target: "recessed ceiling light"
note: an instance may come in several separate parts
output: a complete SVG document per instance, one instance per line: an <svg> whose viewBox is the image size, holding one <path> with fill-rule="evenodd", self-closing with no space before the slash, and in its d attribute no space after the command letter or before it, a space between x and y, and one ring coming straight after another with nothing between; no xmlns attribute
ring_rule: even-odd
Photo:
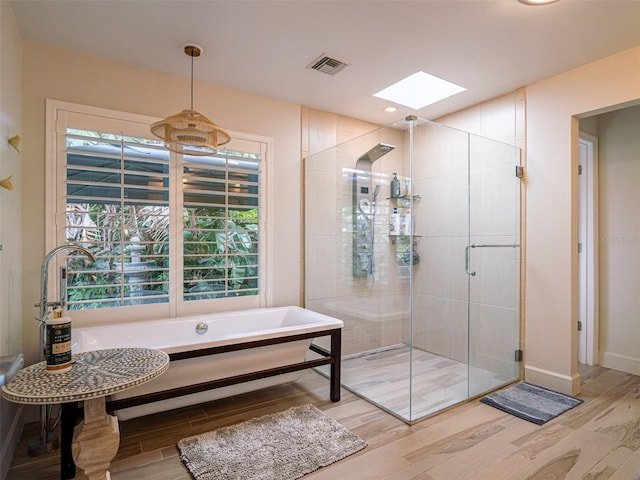
<svg viewBox="0 0 640 480"><path fill-rule="evenodd" d="M518 0L522 3L528 5L544 5L556 2L560 0Z"/></svg>
<svg viewBox="0 0 640 480"><path fill-rule="evenodd" d="M375 96L417 110L451 96L466 90L465 88L424 72L420 71L374 94Z"/></svg>
<svg viewBox="0 0 640 480"><path fill-rule="evenodd" d="M384 110L385 112L392 113L396 111L397 109L396 107L392 106L387 106L389 107L385 107Z"/></svg>

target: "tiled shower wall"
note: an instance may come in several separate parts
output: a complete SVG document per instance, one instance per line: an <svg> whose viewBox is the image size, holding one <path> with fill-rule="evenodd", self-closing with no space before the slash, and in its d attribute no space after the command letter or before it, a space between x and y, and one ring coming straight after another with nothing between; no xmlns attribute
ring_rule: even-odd
<svg viewBox="0 0 640 480"><path fill-rule="evenodd" d="M519 152L515 147L454 129L428 124L416 128L413 173L416 194L422 197L415 202L416 228L416 250L422 259L414 270L413 309L413 330L412 343L415 347L469 364L480 369L512 378L514 351L519 341L519 248L479 248L470 250L471 269L477 274L469 277L466 271L466 248L468 244L519 244L519 181L515 176L515 166L519 160Z"/></svg>
<svg viewBox="0 0 640 480"><path fill-rule="evenodd" d="M402 343L409 312L408 279L398 275L395 259L390 257L391 242L388 233L389 203L389 185L393 171L404 177L403 132L387 128L359 136L349 142L306 158L306 225L307 273L305 286L307 307L342 319L345 323L343 331L343 353L347 355L372 350ZM375 274L364 277L354 278L352 260L353 236L352 174L358 157L379 143L393 144L396 148L373 164L372 183L381 185L376 207L374 231Z"/></svg>
<svg viewBox="0 0 640 480"><path fill-rule="evenodd" d="M501 347L520 343L524 326L523 313L525 308L524 289L526 245L520 233L526 230L526 100L525 89L521 88L512 93L438 119L437 122L477 135L470 145L475 150L483 149L486 155L476 156L477 161L471 168L471 189L473 201L471 205L471 243L510 243L513 239L522 246L518 250L504 249L478 249L473 252L473 258L478 274L471 281L486 279L471 287L468 345L470 364L510 376L513 365L505 364L501 359L512 358L513 351L499 351ZM513 195L515 199L492 196L491 178L503 175L512 178L513 170L505 165L505 156L511 153L507 145L514 145L520 148L521 164L524 168L524 179L509 192L502 191L504 195ZM497 235L493 238L487 238L487 232L477 228L482 222ZM499 142L489 149L480 136ZM501 212L508 204L519 210L519 216L513 212ZM509 269L493 269L502 265L516 265L516 274ZM517 218L519 222L516 226L507 221L511 218ZM490 222L500 218L506 222L498 225ZM508 256L515 256L515 263L509 260Z"/></svg>
<svg viewBox="0 0 640 480"><path fill-rule="evenodd" d="M422 197L414 203L415 216L416 249L422 261L415 267L413 296L414 304L413 345L424 350L463 362L467 362L467 312L468 280L465 269L465 249L468 239L469 222L468 173L468 133L459 130L425 123L416 129L414 152L414 193Z"/></svg>
<svg viewBox="0 0 640 480"><path fill-rule="evenodd" d="M478 231L473 243L513 243L519 226L510 221L503 229L492 220L504 216L496 211L509 203L516 209L521 207L515 200L492 196L491 180L501 169L500 144L494 144L496 152L487 147L493 143L476 138L469 143L467 132L432 125L416 129L412 193L419 196L413 203L415 248L420 260L413 268L413 336L409 328L409 279L406 268L396 256L399 240L388 235L388 217L394 200L388 200L391 172L397 172L401 180L409 176L407 135L397 131L395 139L388 129L363 135L377 126L323 112L303 110L303 154L330 149L307 160L307 179L303 183L307 189L305 225L307 244L306 307L338 317L345 321L343 349L346 355L403 343L464 362L468 359L475 365L500 369L499 359L505 352L491 352L495 345L502 344L494 335L519 336L518 322L513 322L514 309L519 298L519 281L514 270L502 271L493 266L501 255L514 255L520 251L473 251L474 265L482 269L485 281L472 288L470 310L475 322L468 323L468 277L465 271L465 247L468 241L469 221L468 159L469 147L484 152L471 167L472 190L483 192L472 206L472 231ZM351 184L349 169L354 168L356 159L379 141L396 145L396 149L374 163L374 184L381 184L375 227L376 273L367 279L354 279L351 270L352 229L351 222ZM524 99L519 91L441 120L511 144L517 142L518 118L524 115ZM486 222L500 235L490 239L485 237L479 223ZM331 139L358 139L334 149ZM504 212L506 218L517 218L510 212ZM510 168L501 173L514 175Z"/></svg>

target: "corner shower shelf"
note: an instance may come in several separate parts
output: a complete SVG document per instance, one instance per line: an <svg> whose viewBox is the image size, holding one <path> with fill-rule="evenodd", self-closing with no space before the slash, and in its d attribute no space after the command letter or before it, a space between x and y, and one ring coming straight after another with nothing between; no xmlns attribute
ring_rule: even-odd
<svg viewBox="0 0 640 480"><path fill-rule="evenodd" d="M391 235L390 233L389 238L392 245L408 245L413 241L414 247L418 245L422 237L421 235Z"/></svg>
<svg viewBox="0 0 640 480"><path fill-rule="evenodd" d="M406 196L394 197L387 197L387 200L409 200L409 196L405 195ZM416 195L412 195L414 201L422 198L422 196L418 194L414 194Z"/></svg>

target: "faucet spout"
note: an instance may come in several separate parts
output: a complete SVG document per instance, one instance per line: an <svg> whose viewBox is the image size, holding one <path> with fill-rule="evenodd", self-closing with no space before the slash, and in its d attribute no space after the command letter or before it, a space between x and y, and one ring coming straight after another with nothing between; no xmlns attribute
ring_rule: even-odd
<svg viewBox="0 0 640 480"><path fill-rule="evenodd" d="M41 270L41 293L39 307L39 315L37 319L43 323L46 319L49 305L48 296L48 270L50 261L59 253L63 251L79 251L81 252L91 259L92 263L96 261L96 259L92 252L83 246L71 244L59 246L50 251L45 257L42 263Z"/></svg>

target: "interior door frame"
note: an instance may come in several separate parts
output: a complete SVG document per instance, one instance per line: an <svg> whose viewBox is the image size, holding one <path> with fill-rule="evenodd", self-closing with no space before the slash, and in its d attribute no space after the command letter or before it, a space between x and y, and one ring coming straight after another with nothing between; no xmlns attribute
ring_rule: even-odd
<svg viewBox="0 0 640 480"><path fill-rule="evenodd" d="M581 245L578 262L579 266L578 321L582 323L582 329L578 331L577 362L592 366L598 364L599 306L598 263L598 138L581 131L579 135L579 168L581 172L579 176L579 241Z"/></svg>

